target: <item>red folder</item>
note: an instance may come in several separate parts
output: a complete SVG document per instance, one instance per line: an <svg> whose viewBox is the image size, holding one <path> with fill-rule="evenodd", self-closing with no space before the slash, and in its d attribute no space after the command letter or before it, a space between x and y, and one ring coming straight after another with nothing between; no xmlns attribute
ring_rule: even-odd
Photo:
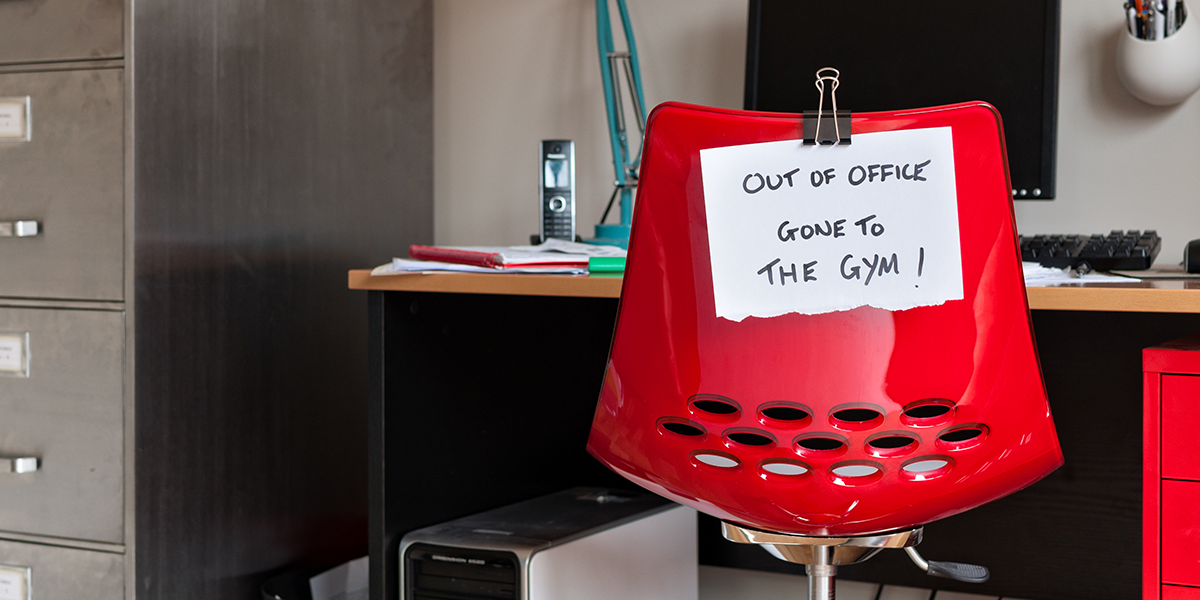
<svg viewBox="0 0 1200 600"><path fill-rule="evenodd" d="M545 267L577 267L586 268L588 265L587 256L580 260L578 255L545 253L535 259L529 258L512 259L499 252L491 252L448 247L441 247L418 245L410 245L409 254L412 259L436 261L498 269Z"/></svg>

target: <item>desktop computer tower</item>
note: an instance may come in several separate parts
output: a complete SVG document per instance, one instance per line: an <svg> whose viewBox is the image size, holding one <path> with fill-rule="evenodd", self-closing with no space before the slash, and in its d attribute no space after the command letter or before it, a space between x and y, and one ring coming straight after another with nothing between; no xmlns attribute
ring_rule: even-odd
<svg viewBox="0 0 1200 600"><path fill-rule="evenodd" d="M650 494L594 488L575 488L411 532L404 536L399 547L401 600L697 600L697 544L695 511Z"/></svg>

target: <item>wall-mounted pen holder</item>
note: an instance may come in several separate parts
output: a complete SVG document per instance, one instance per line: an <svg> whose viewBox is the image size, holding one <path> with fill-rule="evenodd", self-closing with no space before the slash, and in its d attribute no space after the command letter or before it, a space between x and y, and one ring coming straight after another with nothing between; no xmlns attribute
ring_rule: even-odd
<svg viewBox="0 0 1200 600"><path fill-rule="evenodd" d="M1120 37L1117 47L1117 68L1121 81L1134 96L1147 103L1162 106L1174 105L1184 101L1200 88L1200 24L1188 24L1197 19L1186 19L1173 34L1162 39L1152 40L1137 39L1128 29Z"/></svg>

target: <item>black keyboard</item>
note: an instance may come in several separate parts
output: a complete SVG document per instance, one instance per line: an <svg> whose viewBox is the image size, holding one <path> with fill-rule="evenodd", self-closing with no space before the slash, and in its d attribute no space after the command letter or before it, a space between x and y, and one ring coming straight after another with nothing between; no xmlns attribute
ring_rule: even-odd
<svg viewBox="0 0 1200 600"><path fill-rule="evenodd" d="M1059 268L1078 268L1085 262L1094 270L1102 271L1117 270L1144 270L1150 268L1161 247L1161 240L1155 230L1137 231L1112 230L1108 235L1099 234L1087 235L1048 235L1020 236L1022 261L1036 262L1046 267Z"/></svg>

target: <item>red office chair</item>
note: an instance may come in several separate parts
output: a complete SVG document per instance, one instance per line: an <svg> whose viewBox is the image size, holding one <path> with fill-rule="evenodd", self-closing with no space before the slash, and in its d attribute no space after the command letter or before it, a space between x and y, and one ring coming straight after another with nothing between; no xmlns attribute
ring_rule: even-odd
<svg viewBox="0 0 1200 600"><path fill-rule="evenodd" d="M723 520L726 538L761 545L778 558L808 565L811 598L832 598L835 567L864 560L884 547L904 548L930 574L985 581L986 569L951 563L926 563L913 551L923 524L962 512L1027 487L1059 466L1063 460L1048 407L1030 325L1015 230L999 115L990 105L977 103L894 113L853 114L853 134L932 127L952 127L964 298L895 312L866 307L814 315L793 314L736 321L716 317L699 152L703 149L800 138L801 115L756 113L670 104L659 106L650 117L616 331L588 445L589 452L612 469L645 488Z"/></svg>

